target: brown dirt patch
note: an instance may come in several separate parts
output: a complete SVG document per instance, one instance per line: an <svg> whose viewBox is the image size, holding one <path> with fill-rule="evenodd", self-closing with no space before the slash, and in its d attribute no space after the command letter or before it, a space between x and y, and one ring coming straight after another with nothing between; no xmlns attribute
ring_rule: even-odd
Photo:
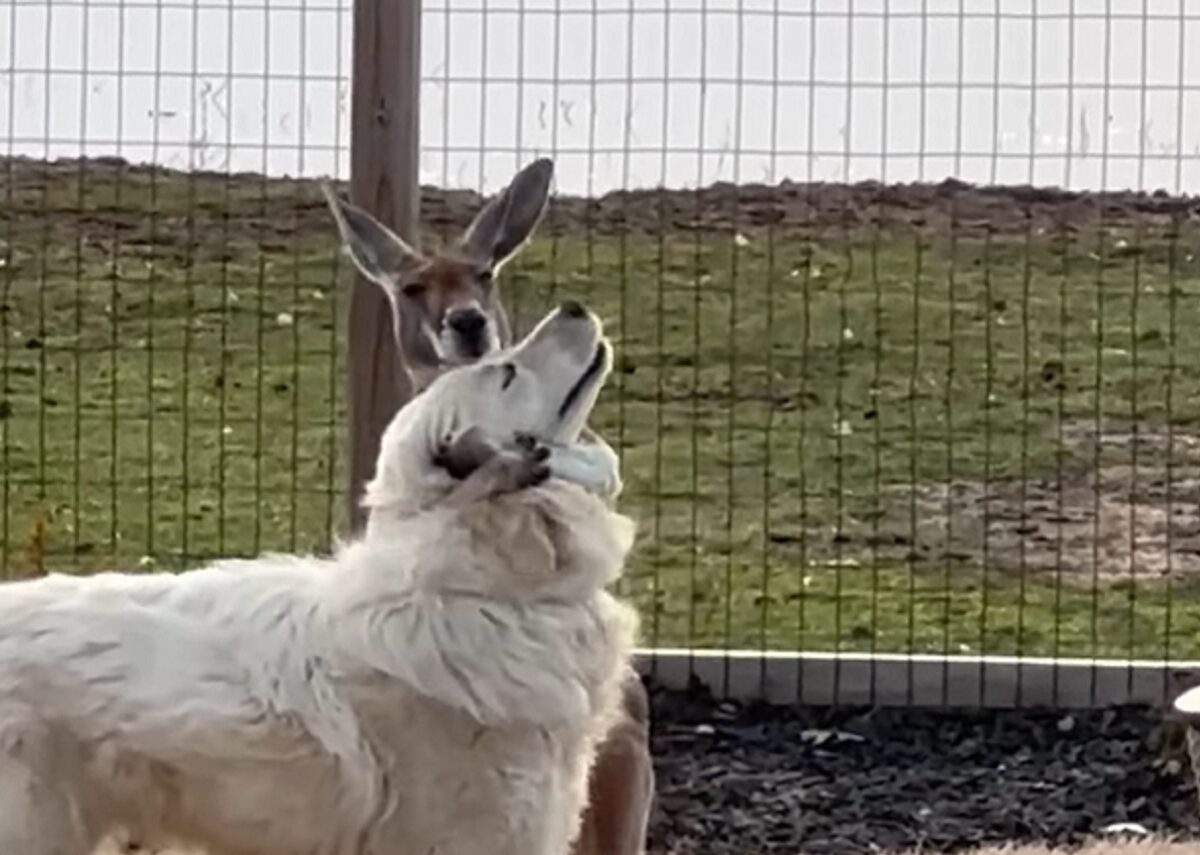
<svg viewBox="0 0 1200 855"><path fill-rule="evenodd" d="M948 557L1034 571L1054 571L1110 579L1200 573L1200 478L1175 478L1171 484L1169 504L1165 479L1141 473L1136 481L1130 469L1109 468L1090 479L1076 479L1061 486L1042 482L956 483L950 486L919 487L916 498L918 520L915 547L921 558L943 560Z"/></svg>
<svg viewBox="0 0 1200 855"><path fill-rule="evenodd" d="M1104 425L1098 439L1092 423L1079 422L1064 426L1063 441L1073 461L1128 457L1136 443L1142 463L1135 469L1127 463L1103 463L1098 469L1066 471L1059 477L1020 480L968 481L892 489L875 548L892 556L926 562L963 561L1016 570L1060 572L1069 577L1113 580L1200 575L1200 478L1193 475L1200 452L1200 437L1177 433L1168 439L1166 432ZM1169 441L1174 470L1168 475L1164 462ZM870 546L875 535L861 535Z"/></svg>

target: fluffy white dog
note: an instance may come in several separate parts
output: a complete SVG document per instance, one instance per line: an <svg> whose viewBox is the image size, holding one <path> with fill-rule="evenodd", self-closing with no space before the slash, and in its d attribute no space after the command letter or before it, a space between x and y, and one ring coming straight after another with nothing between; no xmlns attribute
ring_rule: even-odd
<svg viewBox="0 0 1200 855"><path fill-rule="evenodd" d="M536 855L565 854L577 829L594 742L607 731L635 632L632 612L603 591L619 573L632 540L632 525L595 494L616 486L612 461L570 445L589 414L610 365L610 349L594 316L573 302L551 313L523 342L489 360L446 373L398 414L384 434L375 477L366 492L371 515L365 536L330 559L283 557L227 561L176 576L106 574L85 578L58 576L0 586L0 852L4 855L87 855L106 833L128 828L144 843L189 842L221 855ZM554 445L554 453L503 450L502 443L523 434Z"/></svg>

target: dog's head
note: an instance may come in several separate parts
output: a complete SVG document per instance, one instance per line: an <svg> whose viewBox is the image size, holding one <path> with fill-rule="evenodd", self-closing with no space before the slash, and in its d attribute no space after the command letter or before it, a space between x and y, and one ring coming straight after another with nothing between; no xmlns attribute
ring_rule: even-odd
<svg viewBox="0 0 1200 855"><path fill-rule="evenodd" d="M547 315L519 344L471 364L449 369L399 411L383 434L374 479L367 485L365 501L373 516L387 510L402 514L428 505L453 487L454 480L438 463L440 451L469 429L478 431L497 445L509 444L516 435L527 434L548 443L565 444L575 441L587 420L611 367L611 346L604 337L599 319L578 302L566 301Z"/></svg>
<svg viewBox="0 0 1200 855"><path fill-rule="evenodd" d="M367 212L338 198L328 186L324 189L346 250L361 274L384 288L393 312L393 329L400 354L417 390L424 388L447 367L470 363L510 345L511 330L494 281L502 265L522 247L539 222L546 207L553 170L552 160L540 158L521 170L502 193L485 205L462 236L443 253L424 256Z"/></svg>

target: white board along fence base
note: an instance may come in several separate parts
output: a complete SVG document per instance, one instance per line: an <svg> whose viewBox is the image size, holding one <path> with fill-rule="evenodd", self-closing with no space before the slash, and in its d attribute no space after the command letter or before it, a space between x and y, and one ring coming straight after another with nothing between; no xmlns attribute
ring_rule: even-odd
<svg viewBox="0 0 1200 855"><path fill-rule="evenodd" d="M1167 706L1181 689L1200 684L1200 661L1182 661L1012 657L757 651L753 650L697 650L660 648L637 650L636 667L663 687L680 690L699 682L718 699L812 706L865 706L943 708L1014 708L1018 707L1097 708L1128 704Z"/></svg>

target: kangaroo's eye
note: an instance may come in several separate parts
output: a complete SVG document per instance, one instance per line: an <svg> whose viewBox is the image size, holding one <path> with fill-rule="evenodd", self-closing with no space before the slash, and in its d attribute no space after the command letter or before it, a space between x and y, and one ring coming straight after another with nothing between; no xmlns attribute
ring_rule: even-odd
<svg viewBox="0 0 1200 855"><path fill-rule="evenodd" d="M504 377L502 385L502 390L507 389L516 378L517 370L515 366L511 363L507 363L502 366L504 371Z"/></svg>
<svg viewBox="0 0 1200 855"><path fill-rule="evenodd" d="M489 287L493 281L493 272L489 269L479 270L477 274L477 278L480 284L485 287Z"/></svg>
<svg viewBox="0 0 1200 855"><path fill-rule="evenodd" d="M413 299L420 299L426 292L426 284L419 282L412 282L401 286L401 293L406 297Z"/></svg>

